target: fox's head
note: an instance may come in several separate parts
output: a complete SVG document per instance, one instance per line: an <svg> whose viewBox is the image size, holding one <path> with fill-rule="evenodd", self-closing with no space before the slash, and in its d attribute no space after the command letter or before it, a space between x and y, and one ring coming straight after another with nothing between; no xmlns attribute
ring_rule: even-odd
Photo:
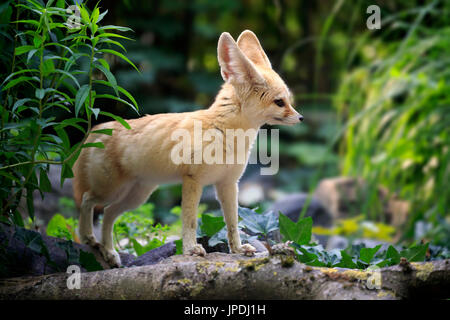
<svg viewBox="0 0 450 320"><path fill-rule="evenodd" d="M230 34L226 32L222 33L218 42L218 59L223 79L234 87L237 97L241 103L242 107L242 112L259 125L266 124L281 124L292 125L303 121L303 116L296 111L291 104L293 100L292 95L284 82L280 77L272 68L270 61L262 48L258 39L252 31L246 30L241 33L236 43Z"/></svg>

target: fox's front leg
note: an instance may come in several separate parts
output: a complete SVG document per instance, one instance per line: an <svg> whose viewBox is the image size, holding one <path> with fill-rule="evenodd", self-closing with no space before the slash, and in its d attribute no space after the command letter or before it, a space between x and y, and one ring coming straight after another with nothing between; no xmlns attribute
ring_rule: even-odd
<svg viewBox="0 0 450 320"><path fill-rule="evenodd" d="M254 247L249 244L241 245L241 242L238 227L238 186L236 181L231 183L220 183L215 185L216 189L217 196L221 204L227 228L229 248L232 253L242 253L246 255L252 255L257 251Z"/></svg>
<svg viewBox="0 0 450 320"><path fill-rule="evenodd" d="M182 229L183 251L184 254L196 255L203 256L207 254L205 250L199 243L198 245L196 240L197 220L197 211L202 191L202 186L190 176L186 176L183 178L182 191Z"/></svg>

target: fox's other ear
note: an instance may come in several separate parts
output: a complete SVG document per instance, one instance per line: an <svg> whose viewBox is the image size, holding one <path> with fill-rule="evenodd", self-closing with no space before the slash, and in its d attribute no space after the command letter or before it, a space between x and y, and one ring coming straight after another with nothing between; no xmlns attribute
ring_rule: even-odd
<svg viewBox="0 0 450 320"><path fill-rule="evenodd" d="M221 34L218 43L218 61L221 68L221 73L224 81L229 81L233 84L243 84L247 83L256 84L263 84L265 81L261 74L256 69L253 63L245 56L229 33L225 32Z"/></svg>
<svg viewBox="0 0 450 320"><path fill-rule="evenodd" d="M255 64L262 67L271 68L271 64L260 43L257 37L253 32L249 30L244 30L238 38L237 43L239 47L246 56Z"/></svg>

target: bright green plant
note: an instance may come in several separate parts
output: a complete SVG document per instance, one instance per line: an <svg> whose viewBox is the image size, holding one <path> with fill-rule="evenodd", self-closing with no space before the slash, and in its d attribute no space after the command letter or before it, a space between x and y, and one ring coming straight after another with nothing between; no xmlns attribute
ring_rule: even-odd
<svg viewBox="0 0 450 320"><path fill-rule="evenodd" d="M126 250L130 253L134 253L139 256L149 251L165 244L168 233L171 228L167 225L163 226L159 223L155 225L153 215L154 205L151 203L147 203L132 211L125 213L118 217L114 225L113 232L116 248L120 251Z"/></svg>
<svg viewBox="0 0 450 320"><path fill-rule="evenodd" d="M265 213L258 213L256 209L251 209L240 207L238 207L238 213L240 220L238 223L238 228L241 233L241 239L244 243L254 239L260 238L259 239L268 243L272 245L272 241L269 237L269 233L278 229L278 220L272 211ZM213 247L221 243L228 243L227 234L227 228L223 218L223 216L216 216L206 213L201 215L198 221L197 238L208 237L208 246Z"/></svg>
<svg viewBox="0 0 450 320"><path fill-rule="evenodd" d="M78 220L71 217L70 218L66 218L57 212L48 223L46 229L47 236L51 236L72 241L79 242L78 236L76 230L78 226Z"/></svg>
<svg viewBox="0 0 450 320"><path fill-rule="evenodd" d="M321 246L311 242L312 236L312 222L311 217L301 218L295 223L280 213L280 231L285 241L292 241L291 246L295 249L297 258L301 262L311 266L328 267L337 267L357 269L365 269L374 265L381 267L397 265L403 257L410 262L421 262L429 260L448 258L448 249L441 247L435 247L433 253L429 249L430 244L414 244L407 248L398 249L391 245L385 250L380 250L382 246L378 245L373 248L367 248L363 245L353 245L344 250L333 249L328 251Z"/></svg>
<svg viewBox="0 0 450 320"><path fill-rule="evenodd" d="M450 29L448 25L448 15L439 14L450 9L448 2L432 1L417 9L414 23L404 23L406 35L403 40L387 43L381 39L368 38L357 46L359 56L366 64L345 75L335 99L340 118L345 122L345 137L341 146L343 175L364 177L371 185L371 192L364 210L372 217L379 215L381 211L377 190L378 185L384 185L394 194L411 202L411 218L406 236L412 238L415 221L423 218L428 211L427 220L437 224L438 220L448 215L450 206L450 190L447 185L450 180L450 115L448 111L450 106ZM425 19L439 25L439 29L429 26Z"/></svg>
<svg viewBox="0 0 450 320"><path fill-rule="evenodd" d="M125 104L137 111L138 106L134 98L124 89L118 85L109 65L108 56L117 56L137 70L136 66L120 51L125 49L117 39L131 40L112 31L129 31L129 28L100 24L107 12L100 12L99 6L95 6L91 12L82 4L77 5L81 15L81 24L75 28L67 23L69 16L66 10L64 1L54 1L28 0L10 2L14 18L10 25L8 32L14 40L14 51L7 67L10 73L1 75L0 90L0 198L2 219L23 226L23 221L17 209L20 199L25 196L30 217L34 219L33 191L38 190L42 193L52 190L47 174L50 165L62 165L61 182L73 176L71 169L82 148L91 147L103 148L102 143L85 143L88 133L92 127L93 118L103 115L117 120L128 129L128 124L121 118L103 110L100 103L105 98ZM76 128L84 134L82 141L74 144L70 141L66 129L70 126ZM96 130L97 133L111 135L112 129Z"/></svg>

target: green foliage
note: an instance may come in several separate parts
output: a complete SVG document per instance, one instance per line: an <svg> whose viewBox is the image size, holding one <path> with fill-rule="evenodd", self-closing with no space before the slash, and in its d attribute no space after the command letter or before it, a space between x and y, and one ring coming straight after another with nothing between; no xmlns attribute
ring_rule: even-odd
<svg viewBox="0 0 450 320"><path fill-rule="evenodd" d="M130 253L134 253L139 256L151 250L161 246L165 243L170 227L167 225L163 226L159 223L155 225L153 215L154 205L151 203L147 203L132 211L126 212L117 218L113 228L113 232L116 249L121 250L125 250Z"/></svg>
<svg viewBox="0 0 450 320"><path fill-rule="evenodd" d="M64 271L64 267L59 267L51 258L49 250L40 233L22 228L16 228L13 237L22 243L28 248L36 253L45 257L46 259L46 265L50 266L59 271ZM88 271L93 271L104 270L96 260L93 254L75 248L72 241L68 241L66 242L57 242L56 245L66 253L66 265L68 266L73 264L80 265Z"/></svg>
<svg viewBox="0 0 450 320"><path fill-rule="evenodd" d="M369 36L355 48L365 63L344 76L335 99L340 118L344 121L345 136L341 146L343 174L363 177L371 184L373 191L366 206L369 210L368 214L373 217L380 214L376 204L379 200L375 186L383 185L389 189L391 193L410 201L412 205L407 237L412 238L415 222L423 218L429 210L428 218L436 227L439 220L448 215L450 206L450 190L447 185L450 180L450 120L449 116L450 86L449 60L450 52L450 29L448 25L448 16L440 13L450 11L449 2L433 1L416 9L416 14L412 23L391 17L385 18L393 24L383 27L387 28L402 24L406 35L401 41L390 41L381 37L375 39Z"/></svg>
<svg viewBox="0 0 450 320"><path fill-rule="evenodd" d="M201 218L201 222L200 229L205 236L211 237L215 234L219 232L225 225L225 223L222 217L217 217L207 214L202 214Z"/></svg>
<svg viewBox="0 0 450 320"><path fill-rule="evenodd" d="M266 240L270 232L274 231L279 229L278 220L275 214L271 211L264 213L258 213L255 209L253 210L246 208L238 207L238 214L240 218L242 218L240 225L245 229L243 230L249 230L250 232L261 236Z"/></svg>
<svg viewBox="0 0 450 320"><path fill-rule="evenodd" d="M51 218L47 225L46 231L47 235L59 238L78 242L78 237L76 231L78 224L78 220L71 217L66 219L65 217L58 213Z"/></svg>
<svg viewBox="0 0 450 320"><path fill-rule="evenodd" d="M131 29L110 25L102 27L99 23L107 12L100 12L98 5L91 12L82 4L78 5L82 19L80 27L74 28L68 23L69 15L64 7L64 2L48 1L46 5L39 1L26 1L8 2L0 7L9 24L4 34L14 39L10 61L3 61L8 71L1 75L2 81L0 85L0 116L1 120L0 137L0 200L2 216L7 216L10 222L23 226L23 222L17 210L20 199L25 197L29 216L34 219L33 191L39 189L40 193L52 191L48 175L49 165L62 164L61 185L65 179L73 176L72 167L82 148L89 147L103 147L100 143L86 144L87 135L91 128L93 119L103 115L114 119L129 127L122 118L102 110L100 103L106 99L116 101L126 105L137 111L138 107L134 98L123 88L119 86L109 67L108 57L112 55L118 57L136 69L135 65L119 51L124 49L114 39L129 39L112 31L127 31ZM74 144L70 141L67 130L71 127L81 131L83 135L82 141ZM11 18L11 12L15 12L15 17ZM112 132L100 132L107 135Z"/></svg>
<svg viewBox="0 0 450 320"><path fill-rule="evenodd" d="M427 256L429 244L425 244L413 245L398 252L393 246L389 246L387 250L380 251L382 244L378 245L373 248L367 248L363 245L354 245L344 250L333 249L329 251L325 250L322 246L311 243L312 225L312 221L310 217L304 218L295 223L285 216L280 213L280 231L285 240L292 241L291 245L296 251L298 260L303 263L313 266L328 267L336 267L358 269L365 269L371 266L375 265L379 267L391 266L399 263L402 257L411 262L420 262L432 258ZM447 253L442 249L434 254L434 257L444 257Z"/></svg>
<svg viewBox="0 0 450 320"><path fill-rule="evenodd" d="M258 213L256 209L251 209L240 207L238 207L238 214L241 219L238 223L238 230L243 231L241 234L241 241L246 242L252 239L260 238L262 240L270 242L268 238L269 233L278 229L278 221L273 213L274 212ZM197 238L206 236L209 237L208 244L211 248L221 243L228 243L227 232L227 228L222 216L214 216L206 213L201 215L198 223Z"/></svg>
<svg viewBox="0 0 450 320"><path fill-rule="evenodd" d="M311 217L301 218L295 223L288 218L284 215L280 213L279 215L280 231L286 241L292 241L300 245L308 244L311 240L312 230L312 226L313 222Z"/></svg>

